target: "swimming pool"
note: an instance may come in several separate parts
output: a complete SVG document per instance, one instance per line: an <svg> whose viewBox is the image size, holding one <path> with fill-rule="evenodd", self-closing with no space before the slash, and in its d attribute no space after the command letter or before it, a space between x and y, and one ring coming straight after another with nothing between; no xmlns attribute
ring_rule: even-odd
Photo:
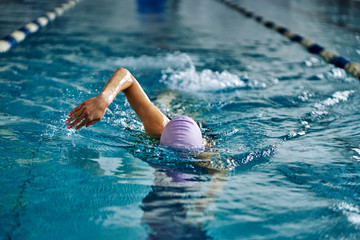
<svg viewBox="0 0 360 240"><path fill-rule="evenodd" d="M1 143L0 218L0 239L358 239L360 224L360 140L359 81L307 52L300 46L216 1L157 1L156 5L149 5L144 1L84 0L66 14L7 53L0 57L0 139ZM198 166L196 156L180 155L158 146L158 141L144 134L142 125L121 93L113 103L102 121L89 128L76 132L65 128L66 114L79 103L99 93L107 80L118 67L126 67L137 78L156 105L169 116L190 115L200 124L204 135L213 145L208 151L216 154L211 163L227 171L211 171ZM360 62L358 19L353 12L358 3L354 1L337 12L336 1L327 1L327 7L320 1L291 2L277 0L239 1L241 5L289 28L356 62ZM3 36L34 18L26 10L30 17L3 28ZM346 19L345 27L338 26L341 19Z"/></svg>

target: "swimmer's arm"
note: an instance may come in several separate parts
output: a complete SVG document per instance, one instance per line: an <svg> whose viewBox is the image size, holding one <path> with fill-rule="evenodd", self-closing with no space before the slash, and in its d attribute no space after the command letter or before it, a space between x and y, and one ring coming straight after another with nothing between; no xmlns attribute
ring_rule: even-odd
<svg viewBox="0 0 360 240"><path fill-rule="evenodd" d="M75 129L79 129L85 125L87 127L101 120L104 115L107 108L112 102L119 92L123 91L128 101L142 122L147 133L155 135L161 135L162 131L169 120L149 99L135 78L131 75L129 71L123 68L119 68L108 81L100 94L94 98L90 98L74 109L68 114L71 117L64 123L69 124L68 129L76 126Z"/></svg>

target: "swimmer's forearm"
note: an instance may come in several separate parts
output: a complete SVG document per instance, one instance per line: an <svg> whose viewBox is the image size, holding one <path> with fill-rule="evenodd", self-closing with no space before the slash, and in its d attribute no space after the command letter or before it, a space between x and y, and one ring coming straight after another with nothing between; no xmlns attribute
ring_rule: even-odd
<svg viewBox="0 0 360 240"><path fill-rule="evenodd" d="M125 90L131 86L135 80L131 75L129 71L123 68L119 68L111 77L108 81L100 94L100 95L106 102L108 106L110 105L117 95L117 94Z"/></svg>
<svg viewBox="0 0 360 240"><path fill-rule="evenodd" d="M156 135L160 135L162 131L165 126L170 120L160 111L154 105L150 100L140 85L135 78L131 75L129 71L123 68L119 68L108 81L104 88L99 96L104 99L108 106L109 106L118 93L122 91L125 95L129 103L140 119L145 127L145 132Z"/></svg>
<svg viewBox="0 0 360 240"><path fill-rule="evenodd" d="M170 120L158 109L152 103L135 78L131 75L129 71L123 68L119 68L108 81L101 93L97 96L87 100L77 107L72 110L68 115L69 117L65 123L68 124L68 128L76 127L77 130L86 125L87 127L101 120L104 115L107 108L115 98L117 94L123 91L129 103L139 117L143 124L146 132L155 135L160 135L165 126Z"/></svg>
<svg viewBox="0 0 360 240"><path fill-rule="evenodd" d="M103 90L98 96L88 99L68 113L69 118L64 122L69 125L67 126L69 129L75 126L77 130L85 126L87 127L101 120L104 115L106 110L111 103L119 92L124 90L130 87L133 83L133 79L130 73L125 69L119 68L108 81Z"/></svg>

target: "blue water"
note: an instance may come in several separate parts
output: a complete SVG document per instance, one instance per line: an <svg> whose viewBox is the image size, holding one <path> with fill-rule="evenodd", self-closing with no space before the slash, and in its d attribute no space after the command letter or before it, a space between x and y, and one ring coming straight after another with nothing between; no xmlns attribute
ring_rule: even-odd
<svg viewBox="0 0 360 240"><path fill-rule="evenodd" d="M13 49L0 57L0 239L360 239L360 114L359 81L308 52L300 46L216 1L164 0L151 4L146 1L84 0L60 18ZM173 152L158 146L158 141L145 134L141 123L121 93L110 106L101 122L81 131L67 130L64 122L69 111L83 101L98 94L108 79L119 66L129 69L155 104L169 116L188 115L196 120L209 144L206 157ZM341 1L305 1L265 0L247 1L237 0L241 5L293 30L356 62L360 62L358 16L354 10L359 7L359 2L351 1L338 7ZM2 21L0 34L4 36L61 3L57 1L50 2L42 1L1 2Z"/></svg>

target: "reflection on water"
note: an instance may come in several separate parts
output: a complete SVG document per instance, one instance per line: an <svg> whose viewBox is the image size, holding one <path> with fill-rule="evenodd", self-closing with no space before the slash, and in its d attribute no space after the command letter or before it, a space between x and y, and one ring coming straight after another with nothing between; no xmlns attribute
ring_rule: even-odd
<svg viewBox="0 0 360 240"><path fill-rule="evenodd" d="M196 174L189 174L163 169L157 169L154 174L154 185L152 185L152 189L142 202L142 208L144 212L142 219L151 229L149 235L149 239L207 239L206 226L212 219L212 213L211 208L219 193L221 193L222 186L225 182L224 173L216 173L203 176Z"/></svg>
<svg viewBox="0 0 360 240"><path fill-rule="evenodd" d="M151 189L141 202L141 208L143 212L141 219L142 223L147 226L149 232L148 239L208 239L209 237L206 232L206 226L213 218L213 205L221 191L224 184L227 173L223 170L208 169L197 164L192 165L190 161L187 163L180 159L180 163L167 164L153 163L147 159L145 161L154 168ZM120 179L124 179L124 173L129 176L134 176L139 169L127 160L123 161L119 157L108 157L108 164L105 164L106 158L102 157L97 151L80 147L69 148L68 155L69 161L75 166L85 170L93 175L99 176L116 176ZM113 214L110 208L106 207L108 214ZM119 180L119 184L126 183L122 180ZM120 222L116 223L112 222L112 224L123 224ZM124 164L129 164L133 166L124 166ZM120 209L120 213L127 210ZM119 191L118 194L124 194ZM125 193L131 195L134 193ZM126 173L122 170L126 169Z"/></svg>

